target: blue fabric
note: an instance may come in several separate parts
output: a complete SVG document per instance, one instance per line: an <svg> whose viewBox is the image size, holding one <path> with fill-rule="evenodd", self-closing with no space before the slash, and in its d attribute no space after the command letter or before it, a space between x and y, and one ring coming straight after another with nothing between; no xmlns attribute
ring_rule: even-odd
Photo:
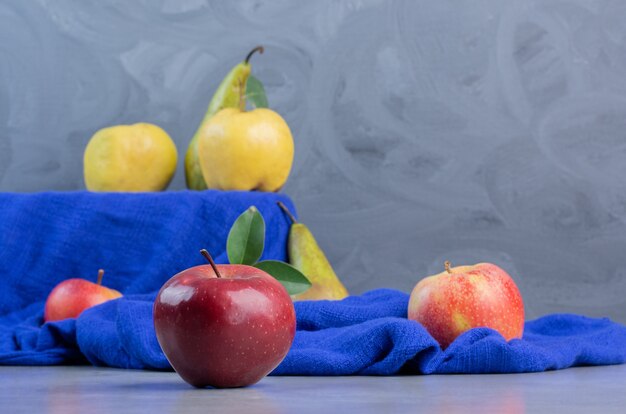
<svg viewBox="0 0 626 414"><path fill-rule="evenodd" d="M209 191L132 195L65 193L22 195L0 194L0 365L43 365L84 363L125 368L171 369L158 345L152 322L152 304L157 290L168 278L180 270L203 262L196 251L207 246L221 263L225 261L224 246L228 229L239 213L254 203L263 214L267 223L266 258L284 259L288 222L274 204L279 198L293 208L287 197L273 194L249 193L222 193ZM496 332L484 328L468 331L443 352L420 324L406 319L408 295L394 290L382 289L336 302L316 301L295 303L299 328L291 351L273 375L385 375L396 374L533 372L582 365L598 365L626 363L626 327L606 319L596 319L573 315L550 315L527 323L523 339L507 342ZM126 296L85 311L78 319L42 324L44 300L52 287L67 277L91 277L100 266L107 269L106 284L122 291Z"/></svg>
<svg viewBox="0 0 626 414"><path fill-rule="evenodd" d="M96 313L91 321L94 334L86 338L83 330L77 328L86 318L41 325L45 300L52 289L65 278L80 277L95 280L99 268L105 269L104 284L134 298L136 294L157 291L171 276L191 266L207 263L198 250L207 248L218 263L226 263L225 243L229 229L238 215L252 205L256 205L266 220L266 244L262 259L285 260L289 221L275 203L280 200L293 210L293 203L285 195L256 192L182 191L156 193L128 194L77 192L56 192L29 194L0 193L0 364L56 364L86 361L79 349L87 349L78 340L84 339L95 348L85 352L90 356L102 348L104 353L114 353L115 342L98 343L94 335L113 335L120 323L130 328L136 322L131 314L124 324L120 319L108 319L109 314ZM120 354L119 360L111 365L125 365Z"/></svg>

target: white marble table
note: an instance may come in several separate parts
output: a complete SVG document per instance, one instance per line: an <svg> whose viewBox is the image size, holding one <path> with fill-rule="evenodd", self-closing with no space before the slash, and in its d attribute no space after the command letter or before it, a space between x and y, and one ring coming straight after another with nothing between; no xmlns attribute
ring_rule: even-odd
<svg viewBox="0 0 626 414"><path fill-rule="evenodd" d="M217 390L209 389L200 390L191 388L174 373L111 369L87 367L0 367L0 413L123 413L140 412L163 413L329 413L390 413L395 412L464 413L468 412L495 413L626 413L626 365L617 366L577 368L539 374L370 377L269 377L252 387L244 389Z"/></svg>

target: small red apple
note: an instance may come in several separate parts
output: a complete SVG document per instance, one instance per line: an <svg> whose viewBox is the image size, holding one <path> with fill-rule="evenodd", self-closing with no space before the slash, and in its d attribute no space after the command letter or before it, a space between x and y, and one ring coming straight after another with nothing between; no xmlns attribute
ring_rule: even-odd
<svg viewBox="0 0 626 414"><path fill-rule="evenodd" d="M285 288L274 278L262 270L247 265L215 265L207 250L201 250L210 264L189 268L173 276L159 291L153 309L154 324L158 341L165 355L176 372L187 382L196 387L210 386L219 388L242 387L256 383L273 370L285 357L294 339L296 325L294 305Z"/></svg>
<svg viewBox="0 0 626 414"><path fill-rule="evenodd" d="M74 278L66 280L58 284L51 292L48 297L45 305L44 318L45 322L55 321L70 318L76 318L86 309L110 300L118 298L122 296L120 292L101 285L104 270L100 269L98 275L97 284L84 279Z"/></svg>
<svg viewBox="0 0 626 414"><path fill-rule="evenodd" d="M420 322L444 349L458 336L469 329L479 327L487 327L498 331L507 341L516 338L521 338L524 326L524 309L521 295L512 278L502 268L485 262L472 266L462 266L451 268L450 263L445 262L445 272L425 278L418 283L411 293L408 310L408 318Z"/></svg>

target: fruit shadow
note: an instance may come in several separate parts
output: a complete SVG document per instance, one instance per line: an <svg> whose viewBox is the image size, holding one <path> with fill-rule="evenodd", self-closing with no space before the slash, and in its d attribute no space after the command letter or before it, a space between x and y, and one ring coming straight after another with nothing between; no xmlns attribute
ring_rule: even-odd
<svg viewBox="0 0 626 414"><path fill-rule="evenodd" d="M153 392L210 392L223 393L234 392L234 391L254 393L263 392L267 388L266 384L258 383L248 387L230 388L218 388L207 386L208 387L197 388L190 385L180 379L175 380L151 381L136 381L129 383L120 383L108 385L106 387L121 390L144 391Z"/></svg>

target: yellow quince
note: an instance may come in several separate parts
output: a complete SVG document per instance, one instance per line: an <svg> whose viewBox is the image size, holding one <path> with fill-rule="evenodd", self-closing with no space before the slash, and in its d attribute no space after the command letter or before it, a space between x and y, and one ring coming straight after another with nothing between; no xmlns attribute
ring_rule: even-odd
<svg viewBox="0 0 626 414"><path fill-rule="evenodd" d="M89 142L84 153L84 177L86 186L90 191L113 192L137 192L160 191L167 187L175 172L177 161L177 152L175 144L167 133L161 128L155 125L147 123L138 123L133 125L121 125L105 128L96 132Z"/></svg>

